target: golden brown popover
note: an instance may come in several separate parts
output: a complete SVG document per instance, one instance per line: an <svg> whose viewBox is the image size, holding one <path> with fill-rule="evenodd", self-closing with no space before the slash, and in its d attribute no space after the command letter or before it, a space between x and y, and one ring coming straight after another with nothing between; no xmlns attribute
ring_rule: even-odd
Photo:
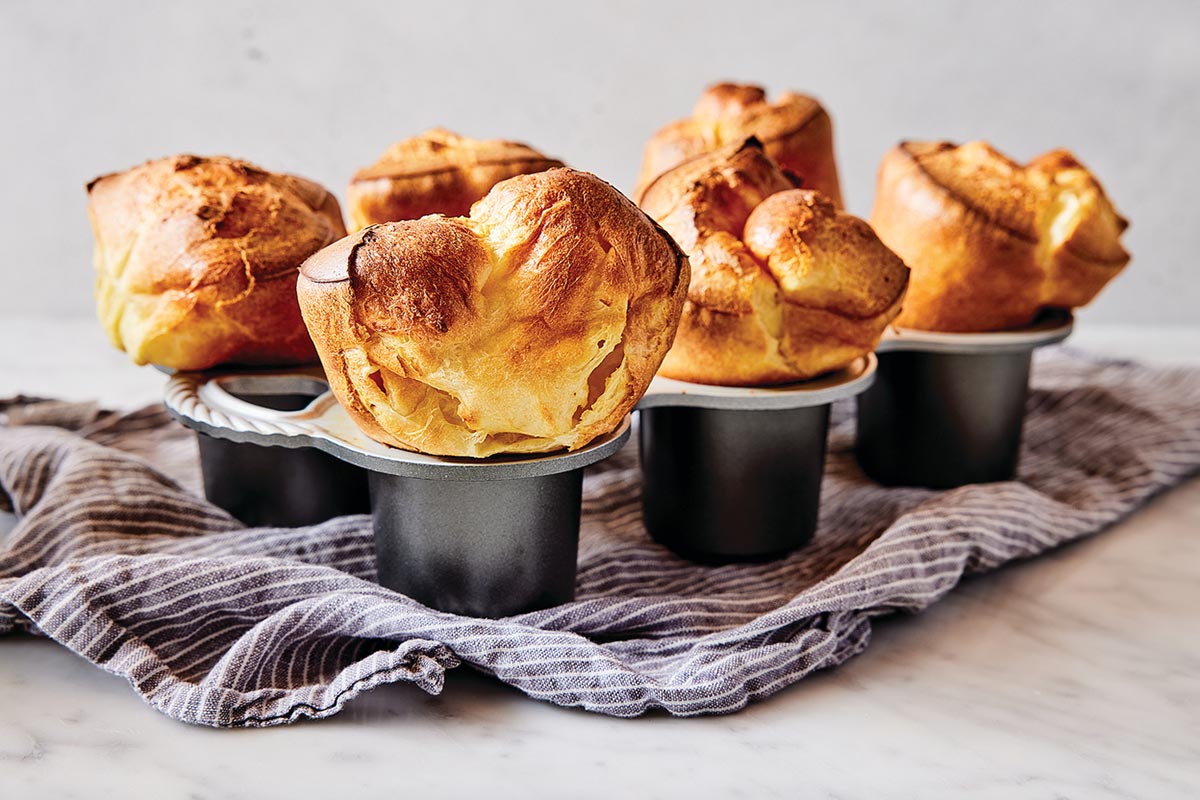
<svg viewBox="0 0 1200 800"><path fill-rule="evenodd" d="M496 183L511 177L563 166L562 162L547 157L527 145L510 141L473 139L438 128L391 145L376 163L357 172L348 187L347 199L352 228L357 229L383 222L418 218L433 213L455 216L467 216L472 204L482 198Z"/></svg>
<svg viewBox="0 0 1200 800"><path fill-rule="evenodd" d="M527 453L579 448L616 428L646 389L673 339L688 282L688 260L666 233L613 187L587 172L559 168L502 181L473 206L469 217L432 216L371 226L318 252L303 264L297 294L334 394L365 433L384 444L439 455L483 457L499 453Z"/></svg>
<svg viewBox="0 0 1200 800"><path fill-rule="evenodd" d="M815 191L794 188L793 178L767 156L758 140L750 139L684 163L653 181L643 194L642 208L665 227L688 255L693 273L676 340L659 371L663 376L702 383L747 386L793 382L841 368L874 349L888 323L899 313L909 275L905 264L879 240L865 221L838 210L831 199Z"/></svg>
<svg viewBox="0 0 1200 800"><path fill-rule="evenodd" d="M99 177L88 185L89 212L95 237L96 293L99 318L116 346L126 351L134 361L183 370L205 369L220 364L279 365L316 362L316 353L301 318L295 295L298 267L309 255L346 234L336 198L316 183L295 176L273 173L234 158L181 155L153 161L120 173Z"/></svg>
<svg viewBox="0 0 1200 800"><path fill-rule="evenodd" d="M701 95L691 117L670 123L652 136L645 146L643 162L634 197L639 199L646 186L657 176L681 163L723 146L739 144L751 136L757 138L768 155L783 168L798 175L804 188L820 191L840 207L842 200L834 154L831 118L816 99L792 92L785 92L774 102L768 102L764 90L759 86L722 83L710 87Z"/></svg>
<svg viewBox="0 0 1200 800"><path fill-rule="evenodd" d="M898 326L948 332L1004 330L1029 324L1046 308L1069 309L1087 304L1130 260L1119 239L1128 223L1117 213L1094 176L1066 150L1054 150L1021 166L982 141L959 146L946 142L904 142L886 154L881 164L871 223L883 241L913 269L908 295Z"/></svg>

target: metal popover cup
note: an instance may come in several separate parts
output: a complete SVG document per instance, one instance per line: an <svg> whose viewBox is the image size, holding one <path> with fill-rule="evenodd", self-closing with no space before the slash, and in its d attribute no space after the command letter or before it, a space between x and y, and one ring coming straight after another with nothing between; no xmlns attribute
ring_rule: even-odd
<svg viewBox="0 0 1200 800"><path fill-rule="evenodd" d="M367 475L363 470L326 453L283 442L263 443L215 425L206 425L180 414L167 399L163 401L172 416L196 431L203 486L206 499L250 527L297 527L315 524L343 515L369 513L370 505ZM240 410L256 407L285 412L301 412L329 390L320 367L300 367L281 370L229 367L194 374L201 383L211 377L221 377L223 390L229 397L245 405ZM156 370L173 377L181 372L156 365ZM168 382L167 395L179 389L177 383Z"/></svg>
<svg viewBox="0 0 1200 800"><path fill-rule="evenodd" d="M317 449L267 446L250 441L237 441L197 432L205 495L209 500L249 526L295 527L316 524L338 516L369 513L370 503L367 474L364 470ZM301 411L329 389L323 379L298 377L281 384L277 378L261 379L245 374L233 378L224 385L230 395L242 401L278 411Z"/></svg>
<svg viewBox="0 0 1200 800"><path fill-rule="evenodd" d="M616 452L630 437L628 416L617 429L575 452L473 459L432 456L386 447L363 434L328 391L297 410L275 410L241 398L249 391L241 376L180 374L170 380L164 401L173 415L188 426L215 438L276 448L300 448L331 457L368 476L379 583L438 610L475 616L502 617L553 606L573 600L576 576L583 468ZM306 376L283 373L272 376L258 375L258 394L291 393Z"/></svg>
<svg viewBox="0 0 1200 800"><path fill-rule="evenodd" d="M276 442L267 443L233 435L197 430L203 486L208 500L249 526L294 527L316 524L341 515L369 513L371 507L366 471L322 451ZM247 405L280 412L301 412L329 390L318 369L302 374L282 375L274 373L238 372L221 377L221 388L232 398Z"/></svg>
<svg viewBox="0 0 1200 800"><path fill-rule="evenodd" d="M1032 354L1036 348L1062 341L1071 333L1073 321L1067 312L1046 314L1033 324L1020 330L986 333L941 333L892 328L877 348L879 367L874 385L857 398L856 459L866 474L880 484L891 486L917 486L942 489L1014 478L1018 465Z"/></svg>
<svg viewBox="0 0 1200 800"><path fill-rule="evenodd" d="M580 520L583 468L614 453L629 439L630 427L628 416L617 430L575 452L516 457L496 456L483 460L441 458L430 464L408 462L406 470L372 470L370 482L379 582L438 610L479 617L503 617L554 606L574 600Z"/></svg>
<svg viewBox="0 0 1200 800"><path fill-rule="evenodd" d="M643 517L649 536L686 559L709 564L768 560L786 555L810 542L816 530L831 402L863 392L873 380L876 360L871 355L834 374L811 381L779 387L737 388L694 384L657 377L639 405L639 448L643 478Z"/></svg>

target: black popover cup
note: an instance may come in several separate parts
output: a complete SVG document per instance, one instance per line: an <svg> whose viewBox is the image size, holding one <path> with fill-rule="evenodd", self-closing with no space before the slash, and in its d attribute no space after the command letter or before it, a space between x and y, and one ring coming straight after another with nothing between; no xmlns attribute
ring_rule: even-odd
<svg viewBox="0 0 1200 800"><path fill-rule="evenodd" d="M236 441L197 433L205 495L211 502L251 527L295 527L316 524L341 515L369 513L370 504L367 475L364 470L317 449L269 446L247 441ZM253 375L242 374L224 388L239 400L273 410L290 412L302 410L329 389L324 382L314 378L296 381L292 391L282 392L267 386L258 386Z"/></svg>
<svg viewBox="0 0 1200 800"><path fill-rule="evenodd" d="M555 474L515 479L470 481L422 479L372 472L370 485L379 582L433 608L463 615L496 618L554 606L574 600L583 470L578 468Z"/></svg>
<svg viewBox="0 0 1200 800"><path fill-rule="evenodd" d="M816 380L784 386L747 388L707 386L657 377L639 405L639 449L643 479L643 518L649 536L675 553L697 563L714 564L770 560L787 555L810 542L817 527L831 402L863 392L874 378L874 356L857 360L854 366Z"/></svg>
<svg viewBox="0 0 1200 800"><path fill-rule="evenodd" d="M438 610L475 617L500 618L556 606L574 600L584 468L615 453L630 437L630 421L627 415L619 428L577 451L474 459L405 454L395 461L369 463L372 513L379 583Z"/></svg>
<svg viewBox="0 0 1200 800"><path fill-rule="evenodd" d="M771 560L807 545L816 530L829 415L829 405L806 408L751 411L680 407L648 409L640 412L639 449L642 464L644 521L650 536L684 558L703 563Z"/></svg>
<svg viewBox="0 0 1200 800"><path fill-rule="evenodd" d="M1017 472L1033 350L1065 339L1072 329L1072 318L1063 312L1046 315L1032 325L1019 330L991 333L954 334L897 329L883 340L877 350L879 365L875 384L857 398L856 458L867 476L886 486L916 486L940 489L1013 479Z"/></svg>

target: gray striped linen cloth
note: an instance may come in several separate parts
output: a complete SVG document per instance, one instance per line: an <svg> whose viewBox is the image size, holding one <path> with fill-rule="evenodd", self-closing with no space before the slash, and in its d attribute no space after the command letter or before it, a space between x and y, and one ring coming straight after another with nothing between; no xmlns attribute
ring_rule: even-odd
<svg viewBox="0 0 1200 800"><path fill-rule="evenodd" d="M728 713L864 651L876 616L922 610L964 578L1100 530L1200 466L1200 370L1153 369L1057 349L1037 355L1019 480L943 491L880 488L862 476L849 452L853 434L852 405L836 406L818 535L811 546L774 563L707 567L684 562L650 541L641 525L636 447L629 447L586 473L576 602L499 621L441 614L373 583L373 547L368 516L345 517L302 529L248 529L199 497L194 438L154 406L123 416L74 403L11 401L0 407L0 500L18 521L0 545L0 633L27 630L50 637L108 671L123 676L148 703L178 720L213 726L264 726L335 714L353 697L381 683L407 681L433 694L441 690L445 671L465 662L541 700L617 716L635 716L657 706L677 715Z"/></svg>

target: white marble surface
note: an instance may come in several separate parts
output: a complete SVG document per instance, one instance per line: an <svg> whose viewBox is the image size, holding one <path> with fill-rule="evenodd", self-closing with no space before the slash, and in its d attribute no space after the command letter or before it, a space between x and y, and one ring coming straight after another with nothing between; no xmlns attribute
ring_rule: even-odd
<svg viewBox="0 0 1200 800"><path fill-rule="evenodd" d="M142 704L121 679L103 673L54 643L24 637L0 638L0 798L46 797L199 798L462 796L478 792L497 797L1196 798L1200 792L1200 480L1195 478L1099 536L968 582L924 615L881 620L868 651L838 670L818 675L734 716L678 720L660 715L621 721L543 705L465 669L451 672L443 696L431 698L413 687L382 687L352 703L332 720L259 731L217 731L180 725ZM128 405L153 398L162 379L150 371L131 369L105 346L89 320L56 321L0 319L0 396L19 389ZM1073 341L1124 355L1200 363L1200 329L1082 328Z"/></svg>

